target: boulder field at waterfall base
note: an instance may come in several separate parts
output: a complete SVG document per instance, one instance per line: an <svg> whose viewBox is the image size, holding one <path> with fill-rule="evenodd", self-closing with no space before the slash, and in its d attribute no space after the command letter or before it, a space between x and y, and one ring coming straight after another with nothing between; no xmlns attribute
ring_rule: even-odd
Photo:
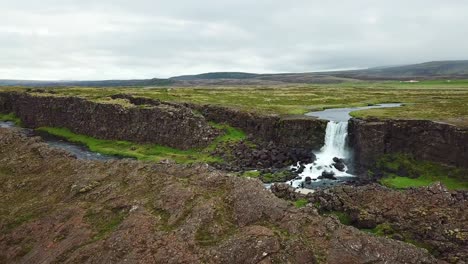
<svg viewBox="0 0 468 264"><path fill-rule="evenodd" d="M329 84L266 84L175 86L118 87L0 87L0 263L468 263L468 82L464 80L424 80L417 82L385 81L358 81Z"/></svg>

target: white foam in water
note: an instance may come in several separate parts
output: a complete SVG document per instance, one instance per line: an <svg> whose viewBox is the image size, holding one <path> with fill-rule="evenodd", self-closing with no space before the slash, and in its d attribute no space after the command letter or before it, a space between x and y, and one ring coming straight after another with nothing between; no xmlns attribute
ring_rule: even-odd
<svg viewBox="0 0 468 264"><path fill-rule="evenodd" d="M341 122L329 121L327 125L325 139L325 143L320 152L316 154L316 161L313 163L305 165L304 173L300 174L301 178L300 180L295 180L291 183L293 187L299 187L306 177L310 177L312 179L317 179L325 171L334 173L337 178L346 176L347 177L354 176L346 172L348 168L345 168L344 172L337 170L332 164L334 163L333 158L335 157L347 160L350 156L350 151L349 151L346 143L348 132L348 122ZM298 166L292 166L295 168L299 168L299 163Z"/></svg>

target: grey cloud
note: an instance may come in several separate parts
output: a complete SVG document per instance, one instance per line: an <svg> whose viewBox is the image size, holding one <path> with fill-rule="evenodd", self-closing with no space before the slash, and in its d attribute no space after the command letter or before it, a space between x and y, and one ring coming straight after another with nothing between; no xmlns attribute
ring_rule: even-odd
<svg viewBox="0 0 468 264"><path fill-rule="evenodd" d="M300 72L367 67L448 59L466 59L468 43L468 2L455 0L449 1L422 0L408 1L398 0L390 1L374 0L338 1L299 0L295 1L225 1L219 0L195 1L103 0L99 1L83 0L18 0L0 5L2 20L0 27L0 45L2 52L0 59L0 78L35 79L93 79L162 77L211 71L290 72Z"/></svg>

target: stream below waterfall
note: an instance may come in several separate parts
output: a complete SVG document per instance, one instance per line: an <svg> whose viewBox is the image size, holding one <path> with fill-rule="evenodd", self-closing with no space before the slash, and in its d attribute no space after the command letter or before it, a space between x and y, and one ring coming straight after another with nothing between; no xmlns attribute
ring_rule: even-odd
<svg viewBox="0 0 468 264"><path fill-rule="evenodd" d="M351 173L350 168L352 165L352 151L347 144L348 128L348 122L351 117L350 113L354 111L375 108L384 108L399 107L403 104L397 103L389 103L363 107L345 108L328 109L321 111L307 113L306 115L315 117L329 121L326 128L325 143L319 152L315 153L316 159L313 163L307 164L299 164L291 166L291 170L299 172L299 177L289 182L293 187L300 188L313 189L332 186L341 184L345 182L353 181L355 176Z"/></svg>
<svg viewBox="0 0 468 264"><path fill-rule="evenodd" d="M21 128L17 126L12 122L8 121L0 121L0 128L8 128L12 129L15 128L19 129L28 136L40 136L49 146L67 151L79 159L90 160L99 160L103 161L108 160L119 159L119 157L101 154L96 152L91 151L84 146L72 143L64 140L60 138L49 134L45 132L40 132L30 129L25 128Z"/></svg>

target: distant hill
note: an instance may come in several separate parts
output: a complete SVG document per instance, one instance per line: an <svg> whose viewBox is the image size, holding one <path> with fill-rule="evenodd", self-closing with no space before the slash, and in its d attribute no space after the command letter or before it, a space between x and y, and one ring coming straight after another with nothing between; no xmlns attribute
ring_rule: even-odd
<svg viewBox="0 0 468 264"><path fill-rule="evenodd" d="M225 85L269 85L289 83L314 83L319 84L349 82L365 80L403 80L416 79L420 80L441 79L468 79L468 60L461 60L457 61L438 61L409 65L371 68L359 70L326 72L296 73L264 74L260 74L240 72L214 72L195 75L186 75L178 76L167 79L161 79L155 78L151 79L131 80L76 81L41 81L19 80L0 80L0 86L31 86L35 87L46 86L81 86L104 87L117 87L166 86L170 85L177 86Z"/></svg>
<svg viewBox="0 0 468 264"><path fill-rule="evenodd" d="M34 87L49 86L80 86L103 87L142 86L163 86L172 85L176 83L175 81L168 79L162 79L155 78L151 79L131 80L113 80L91 81L45 81L23 80L0 80L0 86L30 86Z"/></svg>
<svg viewBox="0 0 468 264"><path fill-rule="evenodd" d="M233 80L238 80L239 84L250 82L252 83L257 82L266 81L284 83L334 83L365 80L405 80L414 78L419 79L468 78L468 60L462 61L437 61L418 64L397 66L386 66L360 70L327 72L295 73L267 74L257 74L237 72L215 72L196 75L187 75L170 78L171 80L184 81L191 84L213 83L213 80L226 80L226 83L233 83Z"/></svg>
<svg viewBox="0 0 468 264"><path fill-rule="evenodd" d="M435 61L418 64L389 67L381 67L362 70L339 72L333 72L328 74L344 77L362 79L407 79L411 78L422 79L458 78L468 78L468 60L461 60L459 61Z"/></svg>
<svg viewBox="0 0 468 264"><path fill-rule="evenodd" d="M172 80L187 81L191 80L195 80L206 79L206 80L213 79L245 79L254 78L259 75L258 74L239 72L214 72L210 73L206 73L195 75L188 75L178 76L170 78Z"/></svg>

